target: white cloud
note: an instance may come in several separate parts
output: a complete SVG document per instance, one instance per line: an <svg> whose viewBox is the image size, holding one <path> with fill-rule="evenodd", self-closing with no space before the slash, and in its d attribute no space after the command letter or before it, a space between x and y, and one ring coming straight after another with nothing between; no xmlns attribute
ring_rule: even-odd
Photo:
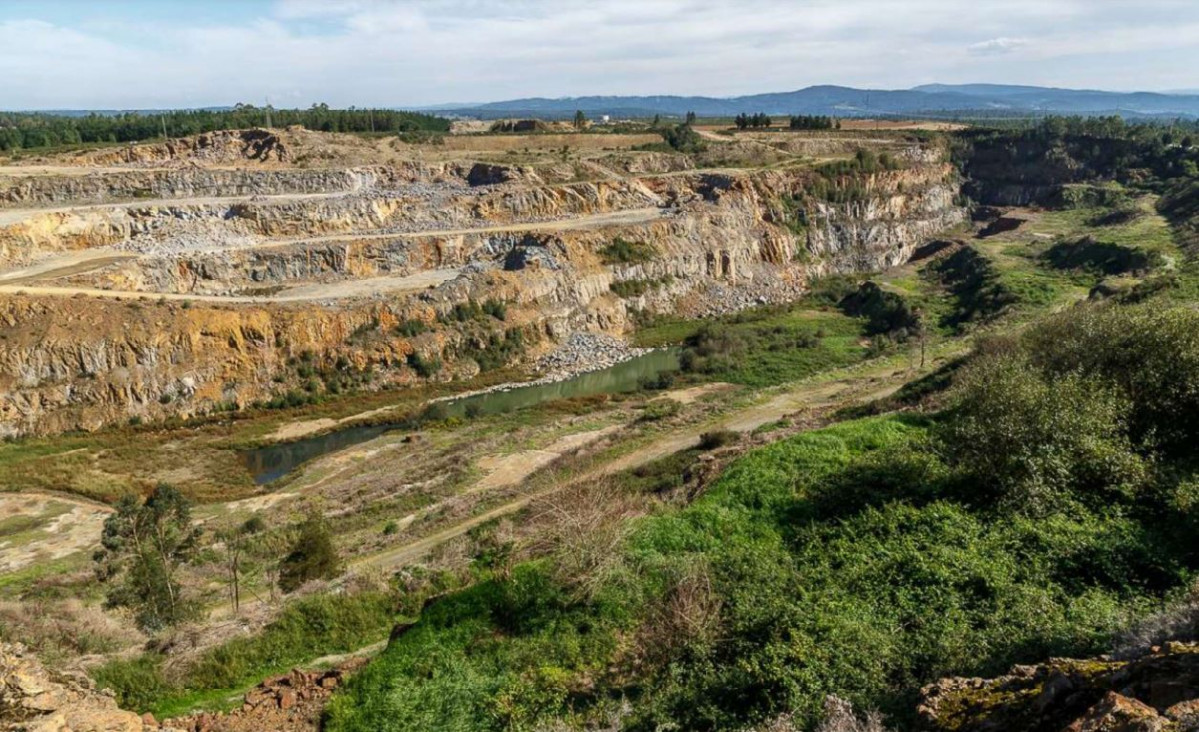
<svg viewBox="0 0 1199 732"><path fill-rule="evenodd" d="M6 18L0 3L0 71L7 82L0 103L9 108L195 106L270 99L277 104L414 105L517 97L598 94L733 94L783 90L824 83L893 88L928 82L1000 81L1071 86L1164 88L1194 86L1189 71L1199 64L1199 3L1176 0L1006 0L905 0L900 9L892 0L759 0L751 5L723 0L278 0L261 16L217 25L155 25L114 12L111 24L66 27L35 18Z"/></svg>
<svg viewBox="0 0 1199 732"><path fill-rule="evenodd" d="M1010 53L1028 46L1028 40L1017 38L1000 37L970 45L967 50L973 55L998 55Z"/></svg>

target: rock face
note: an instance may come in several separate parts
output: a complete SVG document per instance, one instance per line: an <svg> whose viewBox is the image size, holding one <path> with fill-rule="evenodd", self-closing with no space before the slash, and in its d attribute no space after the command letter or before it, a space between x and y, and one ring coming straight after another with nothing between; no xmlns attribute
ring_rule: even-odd
<svg viewBox="0 0 1199 732"><path fill-rule="evenodd" d="M691 171L687 158L633 158L628 167L664 168L670 172L625 174L590 163L511 166L456 161L313 170L281 167L289 154L262 135L234 136L172 152L153 145L155 168L126 167L85 174L34 174L0 182L0 264L18 284L6 284L0 270L0 437L39 434L235 408L325 389L374 388L475 375L482 352L519 337L520 349L505 348L503 359L532 363L576 332L622 336L638 310L707 315L795 299L820 275L881 270L905 261L937 233L964 221L956 174L937 149L911 146L902 168L823 181L815 170ZM166 166L182 156L191 162L206 153L254 162L237 169ZM617 239L648 245L653 257L611 262L603 251ZM856 193L837 202L809 192L831 186ZM487 316L463 316L470 303L502 303ZM45 277L10 271L69 262ZM65 201L90 203L73 208L18 208ZM123 293L124 302L102 296L109 290Z"/></svg>
<svg viewBox="0 0 1199 732"><path fill-rule="evenodd" d="M935 731L992 732L1015 730L1030 732L1181 732L1199 730L1199 644L1170 643L1134 660L1120 661L1104 657L1090 661L1055 659L1039 666L1016 666L1008 675L993 679L945 679L922 690L923 700L918 711L924 729Z"/></svg>
<svg viewBox="0 0 1199 732"><path fill-rule="evenodd" d="M0 644L0 730L11 732L136 732L160 728L155 724L146 724L139 715L119 709L113 698L96 690L87 676L81 673L69 675L50 673L21 645Z"/></svg>

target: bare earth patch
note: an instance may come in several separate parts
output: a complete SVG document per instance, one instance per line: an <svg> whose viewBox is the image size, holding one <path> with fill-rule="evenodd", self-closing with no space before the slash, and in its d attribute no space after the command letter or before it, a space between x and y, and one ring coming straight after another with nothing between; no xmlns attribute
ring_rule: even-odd
<svg viewBox="0 0 1199 732"><path fill-rule="evenodd" d="M0 494L0 572L13 572L38 561L61 559L77 552L90 550L98 542L104 521L111 510L98 505L55 496L16 493L18 494Z"/></svg>
<svg viewBox="0 0 1199 732"><path fill-rule="evenodd" d="M494 455L485 457L479 460L479 466L489 473L467 492L473 493L516 484L538 470L566 453L588 445L620 429L620 426L611 426L602 429L568 435L543 449L527 450L505 455Z"/></svg>

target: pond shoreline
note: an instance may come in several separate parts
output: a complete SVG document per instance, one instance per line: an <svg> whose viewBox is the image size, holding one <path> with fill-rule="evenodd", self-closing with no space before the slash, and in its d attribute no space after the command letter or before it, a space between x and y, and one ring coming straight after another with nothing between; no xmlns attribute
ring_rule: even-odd
<svg viewBox="0 0 1199 732"><path fill-rule="evenodd" d="M425 409L437 404L439 415L444 414L444 418L482 416L517 410L560 399L632 391L638 388L642 380L678 368L678 349L633 349L625 347L623 357L608 363L602 362L594 369L552 374L527 382L508 382L477 391L436 398L425 402ZM389 432L413 428L412 416L395 415L402 418L379 422L352 421L294 440L274 443L241 451L241 458L258 485L265 485L286 476L310 460L351 447Z"/></svg>

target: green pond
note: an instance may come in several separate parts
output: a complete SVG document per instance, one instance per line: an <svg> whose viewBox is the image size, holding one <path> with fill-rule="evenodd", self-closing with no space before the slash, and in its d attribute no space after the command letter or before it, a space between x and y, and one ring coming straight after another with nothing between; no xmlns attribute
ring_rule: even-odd
<svg viewBox="0 0 1199 732"><path fill-rule="evenodd" d="M661 349L620 363L608 368L579 375L556 383L521 386L517 385L505 390L472 395L441 402L437 408L440 415L446 417L477 417L513 411L556 400L633 391L645 380L679 368L679 354L677 349ZM242 458L258 484L265 484L282 477L309 460L367 441L387 432L414 429L411 421L386 424L350 427L309 438L243 451Z"/></svg>

